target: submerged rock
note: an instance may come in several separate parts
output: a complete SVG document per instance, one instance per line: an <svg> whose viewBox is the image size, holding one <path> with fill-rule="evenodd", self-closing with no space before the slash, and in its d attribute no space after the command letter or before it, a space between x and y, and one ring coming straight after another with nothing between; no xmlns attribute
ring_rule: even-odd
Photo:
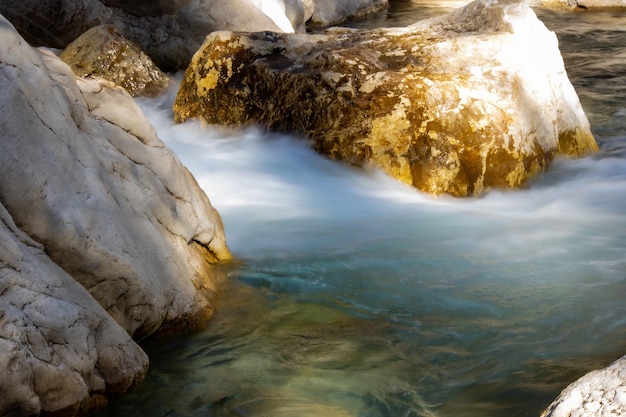
<svg viewBox="0 0 626 417"><path fill-rule="evenodd" d="M154 96L164 91L168 84L169 79L167 75L162 72L138 46L124 38L112 25L101 25L90 29L70 44L60 53L59 57L72 68L73 72L78 76L98 76L109 80L123 87L133 96Z"/></svg>
<svg viewBox="0 0 626 417"><path fill-rule="evenodd" d="M598 150L586 117L566 73L555 35L544 26L524 1L498 0L478 0L448 15L419 22L407 28L364 31L336 29L317 35L218 32L211 34L194 57L181 85L174 106L176 121L181 122L189 118L200 118L209 123L232 125L260 124L272 130L299 133L313 140L316 150L331 157L358 164L371 164L406 183L432 194L449 193L457 196L476 195L492 187L509 188L520 187L537 172L545 170L556 154L579 156Z"/></svg>
<svg viewBox="0 0 626 417"><path fill-rule="evenodd" d="M87 408L102 406L108 397L123 393L144 377L147 358L128 336L139 339L159 331L182 331L200 326L213 314L212 299L224 274L217 262L230 258L220 217L179 159L164 145L127 91L101 78L76 79L70 68L51 52L33 50L0 15L3 40L0 44L0 149L0 388L0 415L32 415L41 412L70 415Z"/></svg>
<svg viewBox="0 0 626 417"><path fill-rule="evenodd" d="M540 417L622 417L626 415L626 355L606 368L590 372L567 387L553 403L542 413Z"/></svg>

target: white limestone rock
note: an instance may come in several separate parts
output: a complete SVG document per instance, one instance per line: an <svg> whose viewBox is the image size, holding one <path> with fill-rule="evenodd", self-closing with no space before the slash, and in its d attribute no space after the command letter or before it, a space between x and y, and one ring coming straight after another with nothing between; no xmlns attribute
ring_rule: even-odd
<svg viewBox="0 0 626 417"><path fill-rule="evenodd" d="M41 53L27 45L3 18L0 23L4 41L0 44L0 124L3 128L0 138L0 199L21 229L44 246L51 259L78 281L125 330L136 338L142 338L160 329L197 327L212 315L211 299L224 275L214 263L230 258L220 217L191 175L158 137L133 100L125 90L101 79L76 80L69 67L50 52Z"/></svg>
<svg viewBox="0 0 626 417"><path fill-rule="evenodd" d="M565 388L556 400L542 413L540 417L621 417L626 416L626 356L624 356L606 368L590 372Z"/></svg>
<svg viewBox="0 0 626 417"><path fill-rule="evenodd" d="M303 0L305 21L310 21L313 25L326 26L333 25L352 18L361 16L379 10L388 6L388 0Z"/></svg>
<svg viewBox="0 0 626 417"><path fill-rule="evenodd" d="M83 288L45 254L44 247L34 241L17 227L4 206L0 203L0 394L0 415L9 416L39 415L42 411L68 416L85 413L103 405L110 399L132 388L144 378L148 364L148 358L129 336Z"/></svg>

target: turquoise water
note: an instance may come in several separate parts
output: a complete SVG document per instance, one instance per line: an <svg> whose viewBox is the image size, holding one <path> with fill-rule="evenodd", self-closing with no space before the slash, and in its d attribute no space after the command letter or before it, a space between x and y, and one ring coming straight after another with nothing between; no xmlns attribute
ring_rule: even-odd
<svg viewBox="0 0 626 417"><path fill-rule="evenodd" d="M134 392L120 398L98 416L392 416L492 417L535 416L570 382L590 370L604 366L626 353L626 23L626 13L558 13L535 6L536 13L558 36L568 72L586 110L602 152L581 160L559 160L525 190L491 193L475 199L431 198L376 172L356 169L321 157L296 137L268 134L251 129L227 132L190 123L174 127L170 109L173 93L140 103L160 134L194 174L224 218L229 245L239 261L233 265L215 317L206 332L181 338L148 340L144 345L152 360L147 380ZM388 10L350 25L362 27L402 25L451 9L459 4L396 0Z"/></svg>

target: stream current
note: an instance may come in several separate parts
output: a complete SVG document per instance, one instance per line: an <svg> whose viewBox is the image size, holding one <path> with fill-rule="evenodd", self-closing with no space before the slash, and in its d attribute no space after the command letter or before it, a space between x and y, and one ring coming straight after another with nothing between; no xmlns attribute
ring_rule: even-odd
<svg viewBox="0 0 626 417"><path fill-rule="evenodd" d="M254 129L226 131L191 122L174 126L171 107L176 87L159 98L139 102L160 135L190 169L223 217L229 246L237 259L208 328L201 333L174 339L154 339L143 344L152 361L146 382L96 415L103 416L164 416L389 417L410 416L479 417L537 416L567 384L591 370L605 366L626 353L626 12L559 12L532 5L539 18L557 34L568 73L586 111L602 151L580 160L560 159L522 191L493 191L477 199L431 198L378 172L353 168L317 155L306 142L294 136L270 134ZM347 25L355 27L405 26L423 18L451 11L464 3L394 0L389 9Z"/></svg>

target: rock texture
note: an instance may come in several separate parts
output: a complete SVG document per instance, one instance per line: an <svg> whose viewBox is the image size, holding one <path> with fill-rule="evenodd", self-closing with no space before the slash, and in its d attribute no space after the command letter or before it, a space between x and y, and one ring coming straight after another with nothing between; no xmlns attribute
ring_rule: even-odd
<svg viewBox="0 0 626 417"><path fill-rule="evenodd" d="M164 91L170 80L138 46L124 38L112 25L101 25L90 29L66 47L59 56L63 61L69 65L77 76L95 76L107 79L123 87L133 96L154 96Z"/></svg>
<svg viewBox="0 0 626 417"><path fill-rule="evenodd" d="M567 77L555 35L542 24L523 0L478 0L451 14L420 22L408 28L367 31L336 29L317 35L218 32L209 35L186 72L174 105L176 121L181 122L189 118L201 118L209 123L231 125L259 124L276 131L298 132L313 140L318 151L331 157L358 164L371 164L406 183L432 194L449 193L457 196L476 195L492 187L512 188L521 186L536 173L546 169L556 154L579 156L598 149L577 96Z"/></svg>
<svg viewBox="0 0 626 417"><path fill-rule="evenodd" d="M540 417L622 417L626 415L626 355L606 368L589 373L567 387L553 403L542 413Z"/></svg>
<svg viewBox="0 0 626 417"><path fill-rule="evenodd" d="M270 31L283 32L304 31L304 15L301 0L146 0L1 0L0 11L18 30L32 46L44 46L62 49L92 27L104 24L111 24L126 38L137 44L164 72L186 68L194 52L199 48L207 34L215 30Z"/></svg>
<svg viewBox="0 0 626 417"><path fill-rule="evenodd" d="M16 226L4 206L0 205L0 393L0 415L18 416L37 415L44 411L58 415L84 414L105 404L109 399L130 389L144 378L148 364L148 358L129 336L75 280L53 262L44 252L44 247L32 240Z"/></svg>
<svg viewBox="0 0 626 417"><path fill-rule="evenodd" d="M621 9L626 9L626 0L544 0L543 3L544 6L570 10L588 10Z"/></svg>
<svg viewBox="0 0 626 417"><path fill-rule="evenodd" d="M327 26L339 23L346 20L364 15L384 8L388 6L388 0L303 0L305 20L315 26Z"/></svg>
<svg viewBox="0 0 626 417"><path fill-rule="evenodd" d="M202 325L213 311L211 300L224 276L217 262L230 258L220 217L188 171L163 144L128 92L103 79L76 79L70 68L52 53L32 49L0 15L0 92L0 253L0 415L31 415L40 412L68 415L103 405L108 397L123 393L144 377L148 359L131 340L129 334L139 339L158 331L182 331Z"/></svg>
<svg viewBox="0 0 626 417"><path fill-rule="evenodd" d="M9 30L8 22L3 21L4 41L0 48L2 63L2 153L0 157L0 198L22 230L44 245L49 256L82 284L129 333L141 337L151 333L168 321L195 321L210 314L211 308L202 291L214 292L217 275L207 261L216 262L229 257L220 218L191 175L160 140L131 97L122 89L102 79L78 79L78 85L69 67L51 53L40 54Z"/></svg>

